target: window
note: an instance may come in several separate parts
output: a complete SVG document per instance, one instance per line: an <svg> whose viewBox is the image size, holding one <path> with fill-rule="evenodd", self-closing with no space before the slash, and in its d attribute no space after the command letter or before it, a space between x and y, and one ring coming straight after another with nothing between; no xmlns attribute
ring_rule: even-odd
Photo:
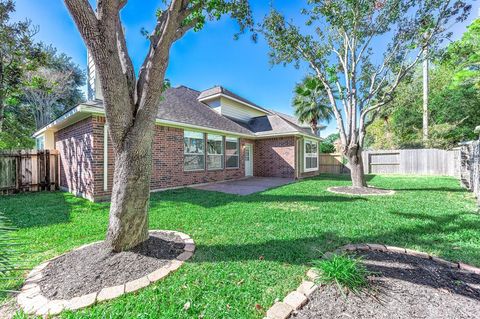
<svg viewBox="0 0 480 319"><path fill-rule="evenodd" d="M229 168L239 168L239 142L238 138L231 138L227 137L226 140L226 167Z"/></svg>
<svg viewBox="0 0 480 319"><path fill-rule="evenodd" d="M318 143L315 141L309 140L305 140L304 143L304 170L305 172L318 170Z"/></svg>
<svg viewBox="0 0 480 319"><path fill-rule="evenodd" d="M224 169L224 155L223 136L217 135L207 134L207 166L209 170Z"/></svg>
<svg viewBox="0 0 480 319"><path fill-rule="evenodd" d="M205 147L204 134L197 132L184 131L184 171L205 170Z"/></svg>

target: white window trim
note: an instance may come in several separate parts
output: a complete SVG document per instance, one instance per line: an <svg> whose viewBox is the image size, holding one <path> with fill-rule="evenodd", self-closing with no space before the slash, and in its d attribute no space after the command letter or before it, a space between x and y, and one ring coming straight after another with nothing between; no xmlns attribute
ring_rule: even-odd
<svg viewBox="0 0 480 319"><path fill-rule="evenodd" d="M204 149L202 154L198 153L186 153L184 148L183 152L183 162L182 164L184 173L185 172L196 172L205 171L207 163L206 162L207 158L206 157L205 146L206 148L205 139L205 134L201 132L188 130L184 130L183 134L184 136L183 138L185 139L185 133L189 132L194 133L201 133L203 137ZM204 163L203 168L195 169L185 169L185 155L187 155L198 156L203 155L204 159Z"/></svg>
<svg viewBox="0 0 480 319"><path fill-rule="evenodd" d="M231 169L229 170L235 169L239 169L240 167L240 139L235 137L226 137L225 140L225 152L224 150L225 156L225 169ZM229 139L231 143L234 139L237 144L237 154L235 155L227 155L230 157L236 157L238 158L237 163L238 163L236 167L227 167L227 159L226 148L226 144Z"/></svg>
<svg viewBox="0 0 480 319"><path fill-rule="evenodd" d="M206 134L206 148L207 148L205 165L207 166L207 170L210 171L217 171L224 170L226 164L225 163L225 150L226 146L224 142L224 138L222 135L214 134ZM216 141L218 141L218 137L222 138L221 139L222 152L221 154L213 153L215 154L210 154L209 152L208 143L210 139L209 136L212 136L217 137ZM218 156L222 158L223 159L222 163L222 167L218 168L212 168L208 167L208 157L210 156ZM211 139L214 140L215 142L215 139Z"/></svg>
<svg viewBox="0 0 480 319"><path fill-rule="evenodd" d="M36 137L35 142L35 148L38 150L44 150L45 148L45 135L41 135L41 136Z"/></svg>
<svg viewBox="0 0 480 319"><path fill-rule="evenodd" d="M318 142L314 140L305 139L304 142L304 146L303 150L304 154L303 156L304 162L304 172L308 172L317 171L319 168L319 157L318 153L319 149L318 146ZM314 153L308 153L309 156L307 156L306 149L306 144L309 143L315 143L317 146L317 150L316 154ZM317 161L316 162L316 167L310 168L308 168L306 167L307 161L306 162L307 157L312 158L316 157ZM314 154L315 154L315 156L311 156Z"/></svg>

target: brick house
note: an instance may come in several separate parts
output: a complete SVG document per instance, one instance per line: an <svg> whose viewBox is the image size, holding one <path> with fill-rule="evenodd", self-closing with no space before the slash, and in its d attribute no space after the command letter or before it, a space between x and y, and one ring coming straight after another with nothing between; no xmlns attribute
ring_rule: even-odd
<svg viewBox="0 0 480 319"><path fill-rule="evenodd" d="M274 111L265 109L241 97L222 87L216 87L200 92L183 86L167 89L159 106L153 149L153 169L151 183L151 191L236 179L240 179L252 176L299 178L318 174L318 144L320 138L312 134L311 129L300 123L293 117ZM38 148L57 149L60 154L60 188L93 201L108 200L112 188L114 164L114 154L108 137L104 111L100 93L92 100L76 107L35 133Z"/></svg>

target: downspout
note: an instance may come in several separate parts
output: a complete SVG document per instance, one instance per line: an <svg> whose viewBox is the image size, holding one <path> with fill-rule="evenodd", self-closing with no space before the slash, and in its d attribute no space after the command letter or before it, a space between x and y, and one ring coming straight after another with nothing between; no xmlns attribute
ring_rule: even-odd
<svg viewBox="0 0 480 319"><path fill-rule="evenodd" d="M300 147L299 149L300 138L296 137L295 138L295 179L298 180L300 175L299 172L300 168L300 164L299 160L300 158L299 153Z"/></svg>
<svg viewBox="0 0 480 319"><path fill-rule="evenodd" d="M106 191L108 190L108 126L106 123L104 126L104 139L103 144L104 148L103 153L103 190Z"/></svg>

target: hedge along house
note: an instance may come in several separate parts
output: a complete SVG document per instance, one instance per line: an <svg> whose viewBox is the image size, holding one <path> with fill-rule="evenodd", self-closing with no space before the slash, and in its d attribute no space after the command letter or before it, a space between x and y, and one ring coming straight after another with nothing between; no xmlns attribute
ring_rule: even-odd
<svg viewBox="0 0 480 319"><path fill-rule="evenodd" d="M153 149L153 169L151 183L151 191L257 176L268 177L300 178L318 174L318 144L320 138L312 134L310 127L301 124L293 117L263 108L219 86L200 92L183 86L167 89L159 106ZM95 89L98 85L94 79L88 83L94 88L89 94L89 101L76 107L35 133L38 147L58 150L60 155L59 175L60 188L93 201L108 200L112 188L114 164L114 156L108 136L101 93Z"/></svg>

